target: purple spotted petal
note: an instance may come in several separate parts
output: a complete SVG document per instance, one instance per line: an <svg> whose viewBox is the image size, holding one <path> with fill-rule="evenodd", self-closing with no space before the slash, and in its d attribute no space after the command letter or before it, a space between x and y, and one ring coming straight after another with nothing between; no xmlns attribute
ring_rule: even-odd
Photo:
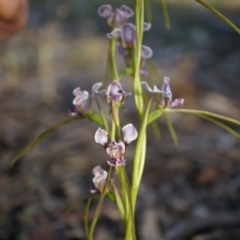
<svg viewBox="0 0 240 240"><path fill-rule="evenodd" d="M106 147L108 140L108 132L100 128L99 127L95 134L95 139L96 143L98 143L105 147Z"/></svg>
<svg viewBox="0 0 240 240"><path fill-rule="evenodd" d="M147 82L143 81L144 82L141 82L142 87L149 91L149 92L153 93L154 92L152 88L151 89Z"/></svg>
<svg viewBox="0 0 240 240"><path fill-rule="evenodd" d="M124 12L126 18L128 19L134 15L134 11L132 9L125 5L123 5L119 8Z"/></svg>
<svg viewBox="0 0 240 240"><path fill-rule="evenodd" d="M151 23L148 23L144 22L143 30L146 31L150 30L151 26Z"/></svg>
<svg viewBox="0 0 240 240"><path fill-rule="evenodd" d="M113 166L122 166L126 165L126 160L118 159L111 159L113 160L109 160L107 161L108 165Z"/></svg>
<svg viewBox="0 0 240 240"><path fill-rule="evenodd" d="M138 133L135 127L132 124L128 124L122 128L123 137L124 143L128 145L128 144L136 139L138 135Z"/></svg>
<svg viewBox="0 0 240 240"><path fill-rule="evenodd" d="M167 107L171 108L183 106L184 102L184 99L183 98L179 98L177 99L173 100L175 101L170 102L169 106Z"/></svg>
<svg viewBox="0 0 240 240"><path fill-rule="evenodd" d="M147 46L143 45L141 51L141 58L144 60L151 58L153 54L152 49Z"/></svg>
<svg viewBox="0 0 240 240"><path fill-rule="evenodd" d="M127 23L122 26L122 40L124 45L128 47L132 47L136 40L136 30L134 25L130 23Z"/></svg>
<svg viewBox="0 0 240 240"><path fill-rule="evenodd" d="M107 34L106 36L110 39L120 39L122 32L123 31L119 28L115 28L112 32Z"/></svg>
<svg viewBox="0 0 240 240"><path fill-rule="evenodd" d="M98 14L102 17L107 18L111 15L112 11L112 6L108 4L104 5L103 5L98 8Z"/></svg>

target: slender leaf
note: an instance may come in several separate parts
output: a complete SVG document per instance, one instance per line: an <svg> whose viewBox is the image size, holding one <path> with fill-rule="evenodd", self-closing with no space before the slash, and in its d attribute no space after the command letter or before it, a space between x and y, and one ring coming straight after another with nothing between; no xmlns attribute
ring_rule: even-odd
<svg viewBox="0 0 240 240"><path fill-rule="evenodd" d="M65 211L65 213L70 213L76 209L82 202L86 200L95 198L100 197L101 194L99 193L95 193L93 194L89 194L85 196L81 197L71 204Z"/></svg>
<svg viewBox="0 0 240 240"><path fill-rule="evenodd" d="M50 135L61 127L77 120L82 119L84 119L81 117L74 117L76 118L71 118L57 124L53 126L47 130L45 131L35 138L25 147L15 156L11 163L12 166L26 153L36 145L42 141Z"/></svg>
<svg viewBox="0 0 240 240"><path fill-rule="evenodd" d="M167 30L170 30L171 26L169 15L167 5L166 0L160 0L162 6L164 17L165 22L165 26Z"/></svg>
<svg viewBox="0 0 240 240"><path fill-rule="evenodd" d="M167 109L167 112L171 113L172 112L176 112L190 114L195 115L206 120L211 122L220 127L224 129L235 136L239 138L240 138L240 134L222 122L218 121L220 120L223 121L240 126L240 121L227 117L217 114L205 111L198 110L184 109Z"/></svg>
<svg viewBox="0 0 240 240"><path fill-rule="evenodd" d="M87 239L89 239L89 222L88 218L89 214L89 209L91 204L91 200L93 199L89 198L88 198L84 213L84 226Z"/></svg>
<svg viewBox="0 0 240 240"><path fill-rule="evenodd" d="M158 109L155 110L149 114L147 121L147 124L149 124L156 120L157 119L162 115L163 111L164 110Z"/></svg>
<svg viewBox="0 0 240 240"><path fill-rule="evenodd" d="M227 18L214 8L209 5L201 0L194 0L203 6L215 15L222 20L228 25L235 31L240 35L240 29L233 23Z"/></svg>
<svg viewBox="0 0 240 240"><path fill-rule="evenodd" d="M165 112L164 113L166 120L169 131L175 146L178 146L178 142L179 143L177 135L175 130L170 119L169 118L168 114Z"/></svg>

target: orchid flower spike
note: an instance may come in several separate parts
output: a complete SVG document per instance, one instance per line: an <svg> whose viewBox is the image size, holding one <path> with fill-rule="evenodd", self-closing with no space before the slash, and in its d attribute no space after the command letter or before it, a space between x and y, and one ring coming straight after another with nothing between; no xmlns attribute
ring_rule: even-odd
<svg viewBox="0 0 240 240"><path fill-rule="evenodd" d="M172 108L176 107L183 106L184 102L184 99L182 98L178 98L172 101L172 92L170 86L170 80L168 77L164 77L164 82L161 88L161 90L156 87L156 85L154 85L153 89L149 86L147 82L143 82L141 83L143 88L147 89L149 92L154 93L160 93L162 97L162 99L160 103L160 106L163 108Z"/></svg>
<svg viewBox="0 0 240 240"><path fill-rule="evenodd" d="M108 90L97 91L95 92L99 93L104 96L107 102L110 103L112 102L123 103L127 95L128 96L132 94L123 90L120 83L117 81L115 80L111 83L110 83L107 89Z"/></svg>
<svg viewBox="0 0 240 240"><path fill-rule="evenodd" d="M90 190L91 193L96 193L97 191L102 192L104 186L106 182L107 176L107 171L103 170L100 166L97 166L93 168L92 172L94 176L92 182L93 183Z"/></svg>

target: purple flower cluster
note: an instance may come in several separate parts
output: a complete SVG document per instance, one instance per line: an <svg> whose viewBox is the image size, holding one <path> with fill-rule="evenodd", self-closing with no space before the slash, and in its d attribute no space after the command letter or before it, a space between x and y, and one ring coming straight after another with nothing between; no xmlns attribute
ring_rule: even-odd
<svg viewBox="0 0 240 240"><path fill-rule="evenodd" d="M111 158L107 161L108 165L113 166L120 166L125 165L126 160L124 158L124 154L127 148L130 143L131 142L136 139L138 135L137 131L133 125L132 124L128 124L122 128L123 141L121 141L118 143L115 141L111 141L109 142L108 132L100 128L99 127L95 134L95 139L96 143L98 143L103 146L106 151L107 155Z"/></svg>
<svg viewBox="0 0 240 240"><path fill-rule="evenodd" d="M101 5L98 10L99 15L105 18L113 30L112 32L107 34L108 39L116 39L117 43L117 48L118 52L124 59L127 66L128 67L132 66L133 52L134 47L136 44L136 28L133 24L128 22L129 18L133 16L134 14L133 10L128 7L124 5L117 9L113 10L111 5ZM148 72L144 68L146 64L146 60L152 57L153 53L151 49L147 46L143 45L141 51L141 65L140 74L144 76L148 76ZM144 23L143 27L144 31L148 31L151 27L151 23Z"/></svg>

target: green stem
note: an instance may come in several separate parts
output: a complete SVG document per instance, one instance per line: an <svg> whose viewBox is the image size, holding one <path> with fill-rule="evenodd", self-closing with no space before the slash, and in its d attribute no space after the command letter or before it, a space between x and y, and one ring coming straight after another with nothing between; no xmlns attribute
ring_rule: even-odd
<svg viewBox="0 0 240 240"><path fill-rule="evenodd" d="M113 79L118 80L119 80L119 76L117 68L115 56L116 56L116 39L111 39L109 40L110 42L110 62L111 74L113 78Z"/></svg>
<svg viewBox="0 0 240 240"><path fill-rule="evenodd" d="M145 162L146 146L146 135L147 121L152 99L150 99L148 103L144 118L143 118L141 126L139 131L139 135L137 141L133 165L132 187L131 192L132 200L133 212L135 211L136 201L136 199L141 179Z"/></svg>
<svg viewBox="0 0 240 240"><path fill-rule="evenodd" d="M97 206L93 220L91 224L89 235L89 240L93 240L93 236L94 230L100 214L102 206L106 192L108 184L109 184L112 168L111 165L108 172L108 174L107 179L102 191L99 202Z"/></svg>
<svg viewBox="0 0 240 240"><path fill-rule="evenodd" d="M84 215L84 223L85 231L87 239L89 239L89 225L88 220L89 210L91 203L91 198L89 198L86 205Z"/></svg>
<svg viewBox="0 0 240 240"><path fill-rule="evenodd" d="M143 97L141 83L140 75L141 59L141 54L142 42L143 34L144 14L144 0L136 0L135 9L136 15L135 19L136 25L136 34L137 38L136 41L136 46L134 49L134 95L136 106L141 118L142 118L143 112Z"/></svg>
<svg viewBox="0 0 240 240"><path fill-rule="evenodd" d="M171 27L169 15L168 11L167 6L166 0L161 0L161 3L163 11L165 23L165 26L167 30L170 30Z"/></svg>

